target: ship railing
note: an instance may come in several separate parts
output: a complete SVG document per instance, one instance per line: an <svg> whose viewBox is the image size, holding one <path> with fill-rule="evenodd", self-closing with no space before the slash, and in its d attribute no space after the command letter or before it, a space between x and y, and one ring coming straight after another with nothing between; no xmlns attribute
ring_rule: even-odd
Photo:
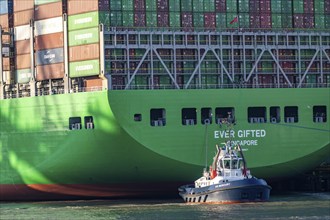
<svg viewBox="0 0 330 220"><path fill-rule="evenodd" d="M240 89L244 88L248 89L259 88L298 88L299 83L294 83L290 85L286 83L278 84L274 83L258 84L253 84L239 83L235 84L231 83L232 84L218 84L196 85L190 85L186 88L189 89ZM174 85L131 85L127 87L127 85L112 85L111 88L113 90L123 90L127 89L134 90L159 90L176 89L178 88ZM328 88L330 87L330 83L305 83L300 85L300 88ZM185 89L185 85L179 85L180 89Z"/></svg>

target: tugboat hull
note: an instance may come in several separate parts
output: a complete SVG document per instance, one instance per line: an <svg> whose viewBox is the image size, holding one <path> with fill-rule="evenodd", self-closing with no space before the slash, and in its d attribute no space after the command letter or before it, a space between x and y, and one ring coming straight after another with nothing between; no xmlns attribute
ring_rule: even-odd
<svg viewBox="0 0 330 220"><path fill-rule="evenodd" d="M269 199L271 187L262 179L250 178L252 179L247 179L222 183L200 188L195 188L194 185L186 185L179 188L180 193L179 194L184 200L185 202L192 203L224 203L222 204L231 203L254 202L259 202L268 201Z"/></svg>

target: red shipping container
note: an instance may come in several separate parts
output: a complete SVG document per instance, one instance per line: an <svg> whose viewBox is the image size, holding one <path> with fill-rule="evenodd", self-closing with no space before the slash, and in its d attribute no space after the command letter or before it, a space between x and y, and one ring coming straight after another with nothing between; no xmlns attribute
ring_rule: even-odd
<svg viewBox="0 0 330 220"><path fill-rule="evenodd" d="M182 26L184 31L191 31L193 30L192 26L193 28L193 17L192 13L188 12L182 12L181 15L181 26Z"/></svg>
<svg viewBox="0 0 330 220"><path fill-rule="evenodd" d="M4 57L2 58L3 66L3 70L6 71L10 70L10 59L6 57ZM1 60L1 56L0 58Z"/></svg>
<svg viewBox="0 0 330 220"><path fill-rule="evenodd" d="M270 13L266 14L268 13L262 13L260 17L260 27L263 29L268 29L272 27L271 16L271 14Z"/></svg>
<svg viewBox="0 0 330 220"><path fill-rule="evenodd" d="M157 0L157 11L165 11L165 12L169 10L168 0Z"/></svg>
<svg viewBox="0 0 330 220"><path fill-rule="evenodd" d="M16 58L16 69L23 69L30 68L31 66L31 55L29 54L25 54L23 55L17 55Z"/></svg>
<svg viewBox="0 0 330 220"><path fill-rule="evenodd" d="M60 1L58 2L53 3L38 5L36 5L34 9L34 18L35 20L39 20L62 16L63 12L62 1Z"/></svg>
<svg viewBox="0 0 330 220"><path fill-rule="evenodd" d="M35 8L34 7L34 0L13 0L13 11L15 12L27 10Z"/></svg>
<svg viewBox="0 0 330 220"><path fill-rule="evenodd" d="M63 47L64 45L64 39L63 32L61 32L57 33L44 35L39 35L35 37L35 49L38 50L50 49Z"/></svg>
<svg viewBox="0 0 330 220"><path fill-rule="evenodd" d="M226 0L215 0L215 11L218 12L226 12Z"/></svg>
<svg viewBox="0 0 330 220"><path fill-rule="evenodd" d="M204 16L204 27L208 29L215 29L216 25L216 17L215 13L211 13L213 12L209 13L205 13Z"/></svg>
<svg viewBox="0 0 330 220"><path fill-rule="evenodd" d="M14 14L14 26L17 26L26 25L30 23L31 22L29 21L34 19L34 10L32 9L30 9L28 10L16 12Z"/></svg>
<svg viewBox="0 0 330 220"><path fill-rule="evenodd" d="M143 0L134 0L134 10L143 11L145 10L145 1Z"/></svg>
<svg viewBox="0 0 330 220"><path fill-rule="evenodd" d="M169 12L159 12L157 17L157 21L158 27L169 27Z"/></svg>
<svg viewBox="0 0 330 220"><path fill-rule="evenodd" d="M87 91L92 91L98 88L101 88L102 86L102 79L98 77L93 77L91 78L86 78L84 81L85 86Z"/></svg>
<svg viewBox="0 0 330 220"><path fill-rule="evenodd" d="M250 13L250 28L255 29L259 29L260 27L260 14L258 13Z"/></svg>
<svg viewBox="0 0 330 220"><path fill-rule="evenodd" d="M134 26L137 27L145 27L146 25L146 15L145 11L135 11L134 16Z"/></svg>
<svg viewBox="0 0 330 220"><path fill-rule="evenodd" d="M304 0L303 5L304 3L304 12L307 13L314 13L314 0Z"/></svg>
<svg viewBox="0 0 330 220"><path fill-rule="evenodd" d="M294 18L293 23L293 27L296 28L304 28L304 14L294 14L293 17Z"/></svg>
<svg viewBox="0 0 330 220"><path fill-rule="evenodd" d="M303 20L304 24L304 28L314 28L314 14L306 14L305 12Z"/></svg>
<svg viewBox="0 0 330 220"><path fill-rule="evenodd" d="M86 1L87 0L68 0L67 5L68 6L67 9L68 15L78 14L83 13L94 11L97 11L99 8L99 0L89 0L87 4Z"/></svg>
<svg viewBox="0 0 330 220"><path fill-rule="evenodd" d="M326 14L330 14L330 0L324 0L324 4L325 2L324 7L324 11Z"/></svg>
<svg viewBox="0 0 330 220"><path fill-rule="evenodd" d="M36 76L36 80L39 81L51 79L57 79L64 78L65 69L64 67L64 63L55 63L57 64L53 64L37 66L36 71L37 71Z"/></svg>
<svg viewBox="0 0 330 220"><path fill-rule="evenodd" d="M260 12L270 12L271 10L271 0L260 0Z"/></svg>
<svg viewBox="0 0 330 220"><path fill-rule="evenodd" d="M4 34L2 34L2 43L10 43L11 39L10 40L10 35ZM7 28L2 27L3 32L7 32L8 34L9 30L8 28Z"/></svg>
<svg viewBox="0 0 330 220"><path fill-rule="evenodd" d="M83 45L72 47L69 48L69 60L70 62L86 60L99 59L100 55L99 48L99 44L90 44L88 45Z"/></svg>
<svg viewBox="0 0 330 220"><path fill-rule="evenodd" d="M260 11L260 0L250 0L249 5L250 13L255 14L255 13L259 13Z"/></svg>
<svg viewBox="0 0 330 220"><path fill-rule="evenodd" d="M31 50L30 52L30 39L27 40L15 41L15 51L16 55L29 54L30 54Z"/></svg>

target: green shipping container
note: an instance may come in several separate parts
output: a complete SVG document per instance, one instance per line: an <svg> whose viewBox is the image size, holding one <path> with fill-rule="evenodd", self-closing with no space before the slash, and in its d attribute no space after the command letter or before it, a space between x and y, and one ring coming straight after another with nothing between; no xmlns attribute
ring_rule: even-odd
<svg viewBox="0 0 330 220"><path fill-rule="evenodd" d="M193 12L193 24L196 30L203 28L204 28L204 13L195 12L194 14Z"/></svg>
<svg viewBox="0 0 330 220"><path fill-rule="evenodd" d="M134 10L133 1L134 0L122 0L122 10L125 11L132 11Z"/></svg>
<svg viewBox="0 0 330 220"><path fill-rule="evenodd" d="M92 28L79 30L69 32L69 46L73 46L82 45L91 44L99 42L99 29L97 26L96 28Z"/></svg>
<svg viewBox="0 0 330 220"><path fill-rule="evenodd" d="M321 30L325 30L325 16L323 15L315 14L315 29Z"/></svg>
<svg viewBox="0 0 330 220"><path fill-rule="evenodd" d="M274 13L281 13L282 11L282 0L272 0L271 3L271 12Z"/></svg>
<svg viewBox="0 0 330 220"><path fill-rule="evenodd" d="M126 27L133 27L134 25L134 12L132 11L123 11L123 26Z"/></svg>
<svg viewBox="0 0 330 220"><path fill-rule="evenodd" d="M216 16L216 26L218 30L225 29L226 27L226 14L224 13L217 13Z"/></svg>
<svg viewBox="0 0 330 220"><path fill-rule="evenodd" d="M113 11L122 10L122 0L110 0L110 10Z"/></svg>
<svg viewBox="0 0 330 220"><path fill-rule="evenodd" d="M59 2L63 0L34 0L34 4L36 5L49 4L47 3Z"/></svg>
<svg viewBox="0 0 330 220"><path fill-rule="evenodd" d="M115 27L122 27L123 25L123 15L122 11L112 11L110 14L110 26Z"/></svg>
<svg viewBox="0 0 330 220"><path fill-rule="evenodd" d="M71 31L76 30L89 28L93 27L97 27L100 23L103 23L105 27L106 26L110 26L110 14L109 12L99 11L101 12L96 11L92 12L68 16L68 30Z"/></svg>
<svg viewBox="0 0 330 220"><path fill-rule="evenodd" d="M204 7L204 12L215 12L215 1L213 0L204 0L203 9Z"/></svg>
<svg viewBox="0 0 330 220"><path fill-rule="evenodd" d="M21 70L16 70L15 72L16 82L20 84L22 84L30 82L30 80L32 76L31 69L19 69Z"/></svg>
<svg viewBox="0 0 330 220"><path fill-rule="evenodd" d="M181 22L180 15L181 17L180 13L176 12L170 12L170 27L173 28L179 28L181 25L181 23L180 20Z"/></svg>
<svg viewBox="0 0 330 220"><path fill-rule="evenodd" d="M203 12L203 10L204 0L193 0L193 12Z"/></svg>
<svg viewBox="0 0 330 220"><path fill-rule="evenodd" d="M281 7L282 10L280 11L285 14L290 14L291 16L293 11L292 8L292 3L293 5L292 1L294 0L283 0L281 5L282 9Z"/></svg>
<svg viewBox="0 0 330 220"><path fill-rule="evenodd" d="M229 13L237 13L237 1L226 1L226 10L227 8L226 12Z"/></svg>
<svg viewBox="0 0 330 220"><path fill-rule="evenodd" d="M98 59L96 60L89 60L85 61L73 62L69 63L69 75L71 78L78 77L91 76L95 75L99 75L100 71L100 63Z"/></svg>
<svg viewBox="0 0 330 220"><path fill-rule="evenodd" d="M323 0L315 0L314 3L314 8L315 14L318 14L323 15L324 13L325 1Z"/></svg>
<svg viewBox="0 0 330 220"><path fill-rule="evenodd" d="M278 13L273 13L272 16L272 28L275 29L281 29L282 27L282 14Z"/></svg>
<svg viewBox="0 0 330 220"><path fill-rule="evenodd" d="M250 17L249 13L240 13L238 19L239 27L242 28L249 28L250 26Z"/></svg>
<svg viewBox="0 0 330 220"><path fill-rule="evenodd" d="M242 12L244 13L249 12L249 0L239 0L238 3L238 12L242 13Z"/></svg>
<svg viewBox="0 0 330 220"><path fill-rule="evenodd" d="M304 13L304 0L294 0L293 3L293 13Z"/></svg>
<svg viewBox="0 0 330 220"><path fill-rule="evenodd" d="M157 3L156 5L157 1L155 0L145 0L146 6L146 10L147 12L151 12L156 13L157 9Z"/></svg>
<svg viewBox="0 0 330 220"><path fill-rule="evenodd" d="M172 12L180 12L180 1L178 0L169 0L169 11ZM156 1L154 0L149 0L152 1Z"/></svg>
<svg viewBox="0 0 330 220"><path fill-rule="evenodd" d="M193 8L192 5L192 0L181 0L181 11L184 12L191 12Z"/></svg>
<svg viewBox="0 0 330 220"><path fill-rule="evenodd" d="M146 26L149 27L157 27L157 14L154 10L154 12L151 12L147 11L146 14Z"/></svg>

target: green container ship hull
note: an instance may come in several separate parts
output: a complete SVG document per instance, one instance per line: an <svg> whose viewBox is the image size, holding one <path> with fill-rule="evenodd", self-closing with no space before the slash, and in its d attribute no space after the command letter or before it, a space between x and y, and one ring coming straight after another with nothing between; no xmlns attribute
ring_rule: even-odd
<svg viewBox="0 0 330 220"><path fill-rule="evenodd" d="M269 179L294 175L312 168L330 157L330 123L313 123L313 106L326 106L326 115L330 115L329 108L330 93L329 88L299 89L243 89L173 90L113 90L97 92L77 93L6 100L0 100L0 200L46 199L76 197L107 197L173 195L177 193L177 188L180 184L190 182L198 177L203 167L210 162L215 152L215 145L229 139L225 129L214 122L208 125L201 123L200 112L202 108L211 108L213 113L216 107L234 107L236 123L232 139L241 142L249 167L257 177ZM267 108L267 117L271 105L280 107L281 122L277 123L249 123L247 117L247 108L261 105ZM150 126L150 109L166 109L166 126ZM299 121L295 123L283 123L283 110L286 106L297 106L299 110ZM183 108L196 108L197 121L195 125L187 126L182 124L181 112ZM69 130L69 121L70 117L82 117L82 128L77 130ZM87 129L83 118L93 116L94 129ZM138 115L140 120L133 120Z"/></svg>

